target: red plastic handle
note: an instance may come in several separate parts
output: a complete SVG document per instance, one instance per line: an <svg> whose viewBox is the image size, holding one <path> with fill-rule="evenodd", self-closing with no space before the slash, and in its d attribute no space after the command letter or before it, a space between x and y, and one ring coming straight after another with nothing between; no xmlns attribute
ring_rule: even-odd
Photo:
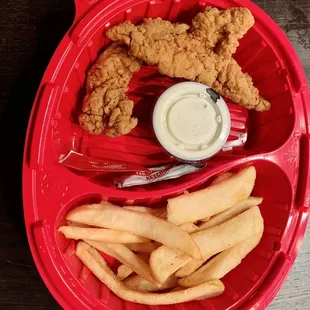
<svg viewBox="0 0 310 310"><path fill-rule="evenodd" d="M297 190L296 202L297 206L304 209L304 211L309 211L310 209L310 164L309 160L310 152L310 135L308 134L302 136L300 142L300 165L299 172L300 170L299 177L299 184Z"/></svg>
<svg viewBox="0 0 310 310"><path fill-rule="evenodd" d="M75 18L75 22L79 20L82 17L93 7L100 1L98 0L74 0L75 4L76 11Z"/></svg>
<svg viewBox="0 0 310 310"><path fill-rule="evenodd" d="M310 91L308 88L306 91L302 92L303 103L305 112L307 132L310 136Z"/></svg>
<svg viewBox="0 0 310 310"><path fill-rule="evenodd" d="M304 119L298 121L305 124L305 130L306 134L302 135L300 141L300 156L299 179L296 198L296 205L304 211L310 212L310 164L309 160L310 152L310 91L306 88L299 93L297 98L299 98L297 103L295 99L295 104L299 103L303 106L304 114Z"/></svg>

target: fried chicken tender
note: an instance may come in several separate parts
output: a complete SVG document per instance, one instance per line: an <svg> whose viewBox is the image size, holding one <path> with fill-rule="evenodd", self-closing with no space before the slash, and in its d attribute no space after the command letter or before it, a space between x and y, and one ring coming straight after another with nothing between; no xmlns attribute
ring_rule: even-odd
<svg viewBox="0 0 310 310"><path fill-rule="evenodd" d="M254 18L250 11L246 8L234 8L227 10L220 10L219 9L207 7L204 13L200 13L193 19L191 27L191 35L199 40L204 42L207 48L212 49L217 54L221 56L228 57L235 53L239 44L238 40L242 38L254 24Z"/></svg>
<svg viewBox="0 0 310 310"><path fill-rule="evenodd" d="M240 67L232 57L238 46L238 42L254 24L254 19L250 11L245 8L234 8L222 11L215 8L207 8L204 12L199 13L193 20L191 26L184 24L172 23L159 18L153 19L145 19L143 24L136 26L129 22L125 22L109 29L106 34L110 40L123 42L128 45L130 54L150 65L157 65L159 73L173 77L184 78L190 80L200 82L212 87L223 96L249 109L254 109L258 111L266 111L270 109L270 103L261 97L258 90L253 84L252 79L247 73L243 73Z"/></svg>
<svg viewBox="0 0 310 310"><path fill-rule="evenodd" d="M129 133L136 126L138 122L136 118L131 117L134 105L132 101L127 98L125 94L128 89L128 85L134 72L138 71L142 64L136 59L129 55L126 47L118 43L114 43L103 52L95 63L88 72L86 86L86 95L83 102L83 112L79 117L79 122L82 128L92 134L104 134L108 136L113 137Z"/></svg>

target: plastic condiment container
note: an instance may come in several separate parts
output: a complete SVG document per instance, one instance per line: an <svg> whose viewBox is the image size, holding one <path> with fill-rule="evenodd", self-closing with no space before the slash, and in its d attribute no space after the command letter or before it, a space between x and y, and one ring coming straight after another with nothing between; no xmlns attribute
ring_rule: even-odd
<svg viewBox="0 0 310 310"><path fill-rule="evenodd" d="M154 108L153 115L153 126L155 134L159 142L168 153L182 161L191 162L201 161L210 158L220 151L229 137L231 123L229 110L223 98L219 95L211 88L203 84L194 82L183 82L174 85L166 90L158 99Z"/></svg>

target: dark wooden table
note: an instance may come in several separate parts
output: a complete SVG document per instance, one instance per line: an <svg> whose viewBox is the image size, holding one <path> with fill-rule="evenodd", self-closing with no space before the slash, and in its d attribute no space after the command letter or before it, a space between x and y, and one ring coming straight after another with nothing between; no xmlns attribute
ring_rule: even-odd
<svg viewBox="0 0 310 310"><path fill-rule="evenodd" d="M21 167L24 139L29 115L34 97L42 75L56 47L73 20L74 12L73 0L1 0L0 5L0 32L1 36L0 53L0 73L1 77L0 88L1 99L0 111L3 141L1 145L2 162L3 168L1 172L0 219L0 309L59 309L58 305L44 285L34 265L28 246L24 228L21 189ZM310 78L310 0L256 0L255 2L268 12L286 32L294 45L303 63L309 82ZM286 309L297 310L306 309L310 303L310 271L310 237L309 232L305 240L303 249L287 282L289 286L285 286L269 309Z"/></svg>

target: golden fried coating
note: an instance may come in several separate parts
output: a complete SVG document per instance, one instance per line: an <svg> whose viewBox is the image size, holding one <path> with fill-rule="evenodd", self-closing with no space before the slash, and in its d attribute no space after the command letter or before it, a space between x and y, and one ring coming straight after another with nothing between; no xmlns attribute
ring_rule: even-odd
<svg viewBox="0 0 310 310"><path fill-rule="evenodd" d="M208 49L212 49L215 53L221 56L228 57L235 53L239 44L238 40L242 38L254 24L254 17L248 9L244 8L234 8L227 10L219 10L215 8L207 7L203 13L200 13L193 19L190 32L192 37L199 39L197 40L203 41Z"/></svg>
<svg viewBox="0 0 310 310"><path fill-rule="evenodd" d="M215 8L208 8L203 12L198 14L193 20L191 27L185 24L172 23L159 18L153 19L145 19L143 24L135 26L128 21L113 27L107 31L107 35L111 40L123 42L128 45L130 54L150 65L157 65L158 69L161 74L200 82L212 87L222 95L247 108L259 111L265 111L270 109L270 103L261 97L258 90L253 84L252 79L247 73L243 73L240 67L232 57L238 46L238 41L254 25L254 19L250 11L245 8L234 8L222 11Z"/></svg>
<svg viewBox="0 0 310 310"><path fill-rule="evenodd" d="M79 120L81 127L92 134L104 134L108 136L113 137L129 133L136 126L138 122L136 118L131 117L133 109L133 102L128 99L125 94L128 88L129 83L133 73L139 70L141 65L139 61L133 57L128 55L127 48L117 43L114 43L103 52L95 63L88 72L86 86L86 94L83 103L83 113L80 115Z"/></svg>

